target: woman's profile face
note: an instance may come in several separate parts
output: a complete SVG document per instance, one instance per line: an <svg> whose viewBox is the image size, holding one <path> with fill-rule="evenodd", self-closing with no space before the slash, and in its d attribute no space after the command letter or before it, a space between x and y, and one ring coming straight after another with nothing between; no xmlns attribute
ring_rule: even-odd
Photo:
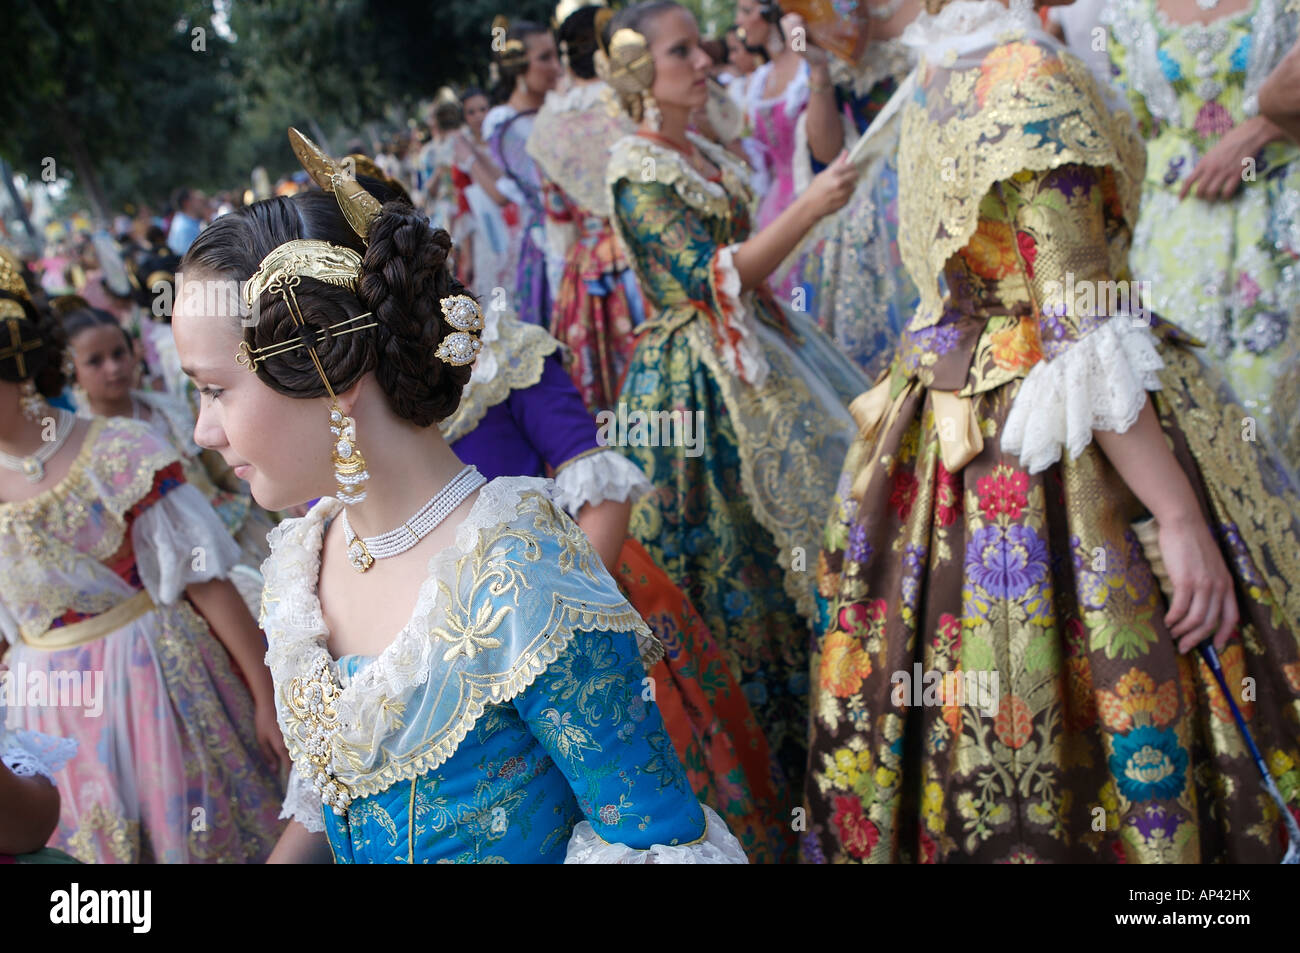
<svg viewBox="0 0 1300 953"><path fill-rule="evenodd" d="M200 410L194 433L195 443L219 453L240 479L247 480L256 503L269 510L280 510L335 492L331 451L335 439L329 430L327 399L296 399L277 393L235 359L243 335L238 315L204 313L211 300L227 301L228 295L211 295L185 291L175 303L172 328L182 369L195 384L200 394ZM183 286L205 288L204 281L224 281L219 277L197 272L185 275Z"/></svg>
<svg viewBox="0 0 1300 953"><path fill-rule="evenodd" d="M698 27L692 14L683 8L674 8L661 13L647 24L648 41L654 64L653 96L661 104L668 104L694 109L705 106L708 96L707 80L713 63L708 54L700 45Z"/></svg>
<svg viewBox="0 0 1300 953"><path fill-rule="evenodd" d="M562 68L555 40L550 32L529 35L524 41L528 57L528 67L523 75L525 84L534 95L541 95L555 88L561 78Z"/></svg>

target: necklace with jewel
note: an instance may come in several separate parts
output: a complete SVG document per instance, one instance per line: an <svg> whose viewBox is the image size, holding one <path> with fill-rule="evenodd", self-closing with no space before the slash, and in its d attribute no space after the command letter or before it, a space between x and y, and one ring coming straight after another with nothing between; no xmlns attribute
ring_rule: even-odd
<svg viewBox="0 0 1300 953"><path fill-rule="evenodd" d="M357 572L365 572L373 565L375 560L392 557L411 549L443 521L472 493L487 481L474 466L468 465L432 498L398 528L376 536L363 538L356 535L350 526L346 509L342 513L342 523L349 562Z"/></svg>
<svg viewBox="0 0 1300 953"><path fill-rule="evenodd" d="M54 439L44 443L33 455L21 457L0 451L0 465L7 469L23 473L30 483L39 483L44 479L45 473L44 465L63 445L71 435L76 418L74 414L61 408L55 408L56 418L56 429Z"/></svg>

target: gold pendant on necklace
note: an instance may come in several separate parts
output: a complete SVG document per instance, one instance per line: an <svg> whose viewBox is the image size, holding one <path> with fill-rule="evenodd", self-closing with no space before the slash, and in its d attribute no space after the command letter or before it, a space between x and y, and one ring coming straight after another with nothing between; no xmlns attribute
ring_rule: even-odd
<svg viewBox="0 0 1300 953"><path fill-rule="evenodd" d="M28 481L35 484L41 482L44 477L44 467L42 462L34 457L28 457L23 460L22 465L22 469Z"/></svg>
<svg viewBox="0 0 1300 953"><path fill-rule="evenodd" d="M347 550L348 558L353 568L360 573L366 572L374 564L374 559L368 550L360 536L356 536L350 543Z"/></svg>

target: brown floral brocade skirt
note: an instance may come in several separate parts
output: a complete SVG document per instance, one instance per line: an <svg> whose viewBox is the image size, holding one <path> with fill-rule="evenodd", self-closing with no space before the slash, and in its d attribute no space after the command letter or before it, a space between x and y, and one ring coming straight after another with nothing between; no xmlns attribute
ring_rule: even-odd
<svg viewBox="0 0 1300 953"><path fill-rule="evenodd" d="M1146 513L1096 444L1034 476L1000 450L1001 433L1019 382L974 396L973 408L984 439L983 451L955 474L941 464L932 397L913 379L868 443L857 442L847 458L818 566L820 616L812 661L810 754L801 856L805 862L1278 862L1286 842L1277 808L1265 791L1215 680L1197 654L1180 655L1163 621L1168 607L1130 524ZM1172 450L1191 480L1234 578L1242 621L1222 657L1227 680L1288 805L1300 816L1300 509L1294 488L1243 428L1244 412L1188 347L1164 339L1162 390L1151 395ZM868 464L858 502L849 490Z"/></svg>

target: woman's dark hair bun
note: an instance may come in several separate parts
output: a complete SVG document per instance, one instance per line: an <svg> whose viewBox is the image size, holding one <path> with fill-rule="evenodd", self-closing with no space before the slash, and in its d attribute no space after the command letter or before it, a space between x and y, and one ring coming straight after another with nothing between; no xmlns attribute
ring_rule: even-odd
<svg viewBox="0 0 1300 953"><path fill-rule="evenodd" d="M280 293L263 294L254 320L244 329L244 340L253 350L297 340L312 340L323 369L335 393L349 389L365 372L372 371L395 414L420 426L429 426L454 413L473 366L450 366L434 354L440 341L453 330L442 316L440 299L465 292L447 265L452 242L446 230L432 229L422 215L380 182L359 175L358 181L383 203L381 213L371 224L365 245L347 223L333 196L318 190L264 201L221 217L200 233L182 262L181 270L246 281L273 249L293 239L317 239L351 249L363 257L357 291L305 277L301 279L295 294L307 331L302 334ZM256 371L260 379L278 392L301 399L328 395L309 350L302 346L259 362ZM367 313L377 326L345 334L327 330L330 326Z"/></svg>
<svg viewBox="0 0 1300 953"><path fill-rule="evenodd" d="M426 427L451 415L458 406L461 393L472 372L472 365L452 366L434 355L442 338L455 331L442 314L441 299L468 292L453 276L447 260L453 244L446 229L431 229L425 218L405 202L386 202L379 217L371 225L358 290L362 302L378 322L376 378L388 396L392 408L400 417Z"/></svg>
<svg viewBox="0 0 1300 953"><path fill-rule="evenodd" d="M56 397L64 390L66 378L63 372L63 360L66 349L66 335L46 304L36 305L32 301L7 291L0 291L0 299L18 303L24 316L16 319L16 328L20 343L25 346L35 344L36 346L23 351L21 370L16 355L0 359L0 380L17 383L32 380L40 394L48 398ZM4 339L7 345L10 336L6 330ZM0 318L0 329L8 322Z"/></svg>

